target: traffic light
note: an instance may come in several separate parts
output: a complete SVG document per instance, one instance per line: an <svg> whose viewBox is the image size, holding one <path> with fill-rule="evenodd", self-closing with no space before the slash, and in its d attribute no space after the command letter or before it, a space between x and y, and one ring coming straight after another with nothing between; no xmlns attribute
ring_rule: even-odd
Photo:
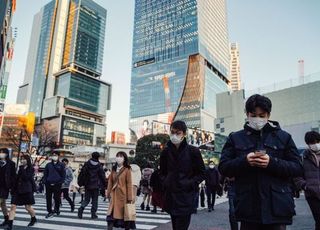
<svg viewBox="0 0 320 230"><path fill-rule="evenodd" d="M19 117L19 121L18 122L20 127L21 127L25 128L28 133L31 134L34 132L35 120L35 113L31 112L30 112L25 116L23 116Z"/></svg>

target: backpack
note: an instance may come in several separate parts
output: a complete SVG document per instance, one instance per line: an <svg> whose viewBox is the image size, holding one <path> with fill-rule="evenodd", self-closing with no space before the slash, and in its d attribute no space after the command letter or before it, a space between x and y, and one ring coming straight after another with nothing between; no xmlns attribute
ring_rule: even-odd
<svg viewBox="0 0 320 230"><path fill-rule="evenodd" d="M85 164L81 170L79 174L78 179L77 181L79 186L81 187L86 185L87 184L89 179L89 175L88 170L86 164Z"/></svg>

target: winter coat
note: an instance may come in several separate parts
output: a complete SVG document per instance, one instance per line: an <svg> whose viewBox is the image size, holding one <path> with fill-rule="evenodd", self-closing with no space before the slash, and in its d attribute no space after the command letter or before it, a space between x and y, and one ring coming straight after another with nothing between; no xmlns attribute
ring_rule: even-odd
<svg viewBox="0 0 320 230"><path fill-rule="evenodd" d="M65 179L65 168L64 164L59 161L56 163L55 163L52 161L46 165L44 172L44 178L43 176L44 183L48 185L53 184L58 184L62 185Z"/></svg>
<svg viewBox="0 0 320 230"><path fill-rule="evenodd" d="M201 154L198 148L187 144L185 138L177 150L176 146L170 141L169 141L166 147L161 154L160 159L160 174L164 191L164 210L168 212L169 214L178 216L183 215L188 215L196 212L196 204L198 186L205 178L205 168Z"/></svg>
<svg viewBox="0 0 320 230"><path fill-rule="evenodd" d="M292 178L302 175L303 169L297 149L290 135L281 129L278 123L270 121L261 131L257 131L251 128L246 124L243 130L230 134L222 151L219 168L220 173L227 177L235 177L235 191L236 195L235 202L235 212L237 220L241 221L266 224L291 224L293 215L295 214L292 188ZM251 167L247 161L247 155L262 147L265 149L270 158L269 165L265 168Z"/></svg>
<svg viewBox="0 0 320 230"><path fill-rule="evenodd" d="M35 168L31 167L24 168L24 166L20 166L19 169L16 182L15 191L16 194L21 194L32 193L36 191L36 187L34 177L34 169Z"/></svg>
<svg viewBox="0 0 320 230"><path fill-rule="evenodd" d="M64 188L68 188L69 190L71 182L73 181L73 171L71 167L66 167L65 170L65 179L62 185L63 190Z"/></svg>
<svg viewBox="0 0 320 230"><path fill-rule="evenodd" d="M106 186L105 173L103 169L103 168L98 160L91 159L85 163L83 168L81 169L84 170L84 174L86 174L87 178L85 185L85 189L90 189L88 190L97 189L105 189Z"/></svg>
<svg viewBox="0 0 320 230"><path fill-rule="evenodd" d="M304 176L302 177L296 178L294 179L295 183L298 188L298 189L302 189L305 190L305 194L306 198L307 198L311 197L320 199L320 172L319 161L314 153L309 150L306 150L303 155L303 160Z"/></svg>
<svg viewBox="0 0 320 230"><path fill-rule="evenodd" d="M217 190L219 186L219 180L220 176L218 170L215 168L212 169L208 168L205 173L205 181L206 187L215 190Z"/></svg>
<svg viewBox="0 0 320 230"><path fill-rule="evenodd" d="M154 193L155 192L162 192L162 186L160 178L160 170L155 170L151 176L150 181L150 185Z"/></svg>
<svg viewBox="0 0 320 230"><path fill-rule="evenodd" d="M4 178L4 180L5 184L1 185L2 189L8 190L12 189L15 185L16 181L16 175L15 164L12 160L8 159L6 159L6 162L4 166L3 165L4 169L3 171L4 175L0 175L0 176Z"/></svg>
<svg viewBox="0 0 320 230"><path fill-rule="evenodd" d="M141 178L141 171L139 166L135 164L131 164L130 167L131 165L132 182L133 186L137 186L138 188Z"/></svg>
<svg viewBox="0 0 320 230"><path fill-rule="evenodd" d="M107 197L111 196L111 200L108 211L108 216L112 214L114 219L118 219L123 220L124 218L124 207L128 200L129 201L133 201L133 190L131 170L132 169L123 167L117 174L116 169L116 168L113 169L109 178L107 192Z"/></svg>

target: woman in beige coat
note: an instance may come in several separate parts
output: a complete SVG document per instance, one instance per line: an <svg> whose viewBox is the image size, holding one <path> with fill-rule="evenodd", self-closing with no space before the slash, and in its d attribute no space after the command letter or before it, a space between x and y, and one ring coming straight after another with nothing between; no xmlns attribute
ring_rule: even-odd
<svg viewBox="0 0 320 230"><path fill-rule="evenodd" d="M108 226L108 230L112 230L113 227L129 229L136 229L135 222L133 221L124 221L124 208L126 203L133 203L133 198L131 169L129 165L127 154L124 152L118 152L116 156L116 165L112 169L112 171L109 177L107 190L106 195L109 198L111 198L108 212L107 217Z"/></svg>

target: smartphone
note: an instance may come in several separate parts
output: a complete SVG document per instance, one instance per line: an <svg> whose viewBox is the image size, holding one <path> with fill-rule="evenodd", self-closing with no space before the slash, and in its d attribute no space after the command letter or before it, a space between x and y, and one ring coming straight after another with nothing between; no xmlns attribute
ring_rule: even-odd
<svg viewBox="0 0 320 230"><path fill-rule="evenodd" d="M255 153L255 154L260 155L265 155L266 154L266 150L264 149L258 149L260 150L256 150Z"/></svg>

